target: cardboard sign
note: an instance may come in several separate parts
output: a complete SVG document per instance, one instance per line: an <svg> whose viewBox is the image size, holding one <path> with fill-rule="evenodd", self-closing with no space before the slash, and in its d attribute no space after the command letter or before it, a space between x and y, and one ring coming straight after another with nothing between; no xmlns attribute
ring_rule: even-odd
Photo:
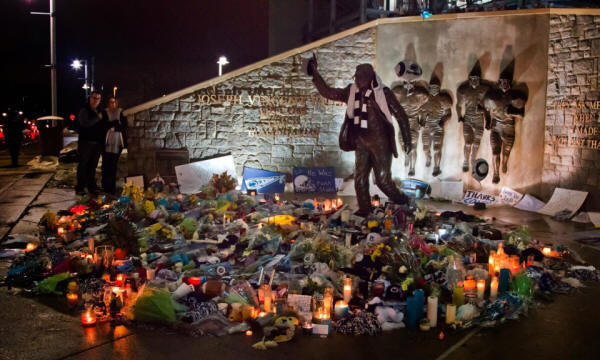
<svg viewBox="0 0 600 360"><path fill-rule="evenodd" d="M253 190L259 193L283 193L285 190L285 185L286 175L283 173L259 169L244 167L243 174L243 179L241 187L241 191Z"/></svg>
<svg viewBox="0 0 600 360"><path fill-rule="evenodd" d="M294 191L297 193L336 193L335 171L333 167L317 167L313 168L295 167L293 169L293 179Z"/></svg>
<svg viewBox="0 0 600 360"><path fill-rule="evenodd" d="M496 203L496 195L488 194L471 190L466 190L465 194L461 202L468 205L473 205L476 203L483 203L488 205Z"/></svg>
<svg viewBox="0 0 600 360"><path fill-rule="evenodd" d="M206 160L200 161L175 167L175 170L179 187L182 194L193 194L201 191L202 186L208 184L214 173L219 175L225 172L236 180L237 176L232 155L228 155Z"/></svg>
<svg viewBox="0 0 600 360"><path fill-rule="evenodd" d="M499 199L504 203L514 206L519 203L522 198L523 198L523 194L522 194L507 187L503 187L499 195Z"/></svg>

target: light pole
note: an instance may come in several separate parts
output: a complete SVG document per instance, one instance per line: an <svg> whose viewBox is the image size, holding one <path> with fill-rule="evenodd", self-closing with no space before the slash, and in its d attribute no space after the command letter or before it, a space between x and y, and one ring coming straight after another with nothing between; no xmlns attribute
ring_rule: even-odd
<svg viewBox="0 0 600 360"><path fill-rule="evenodd" d="M88 65L87 60L83 60L75 59L71 64L72 68L77 71L81 69L82 65L84 68L84 84L82 88L85 89L86 97L86 98L89 97L90 86L88 80Z"/></svg>
<svg viewBox="0 0 600 360"><path fill-rule="evenodd" d="M56 37L55 33L56 29L55 16L55 0L49 0L49 13L39 12L31 12L31 14L36 15L46 15L50 17L50 58L51 62L49 66L51 70L51 101L52 115L57 115L57 88L56 84L57 78L56 70L57 66L56 61Z"/></svg>
<svg viewBox="0 0 600 360"><path fill-rule="evenodd" d="M225 65L230 64L225 56L220 56L217 63L219 66L219 68L218 73L220 77L222 74L222 67Z"/></svg>

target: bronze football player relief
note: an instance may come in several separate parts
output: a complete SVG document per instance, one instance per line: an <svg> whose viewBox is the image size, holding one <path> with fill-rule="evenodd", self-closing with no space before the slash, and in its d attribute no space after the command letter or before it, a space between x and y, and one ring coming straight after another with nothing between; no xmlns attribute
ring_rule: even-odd
<svg viewBox="0 0 600 360"><path fill-rule="evenodd" d="M509 157L515 140L515 126L516 120L522 120L524 116L524 110L527 99L527 95L525 91L517 90L512 88L513 80L513 72L514 62L503 70L496 86L488 90L483 99L483 105L485 109L486 121L486 128L491 129L490 140L493 157L492 161L493 165L493 183L498 183L500 180L500 164L502 164L502 173L507 173Z"/></svg>
<svg viewBox="0 0 600 360"><path fill-rule="evenodd" d="M429 85L429 100L422 106L420 118L423 129L422 137L423 147L426 158L426 166L431 167L431 148L433 144L433 155L434 165L432 173L434 177L441 174L440 164L441 160L444 134L444 125L451 117L453 100L449 92L445 90L440 91L441 85L441 81L435 71L433 71ZM438 67L442 64L438 64Z"/></svg>
<svg viewBox="0 0 600 360"><path fill-rule="evenodd" d="M417 158L417 146L421 124L419 119L421 108L429 99L429 93L426 87L418 81L422 73L422 69L418 64L408 61L400 61L395 68L396 75L403 80L402 85L394 86L392 90L401 105L406 113L410 127L410 140L411 144L410 151L405 154L405 167L409 168L408 176L415 176L415 166Z"/></svg>
<svg viewBox="0 0 600 360"><path fill-rule="evenodd" d="M405 112L390 89L386 88L370 64L361 64L356 67L355 76L355 82L342 89L329 87L319 73L315 56L307 63L307 71L321 96L331 100L347 103L346 115L340 134L340 147L345 151L355 151L355 188L359 208L358 215L366 215L372 210L371 199L369 191L369 175L373 169L376 184L394 203L403 204L408 202L408 197L397 188L391 177L391 168L392 156L397 157L397 151L392 121L395 116L400 129L399 136L403 142L405 153L410 153L411 148L409 123Z"/></svg>
<svg viewBox="0 0 600 360"><path fill-rule="evenodd" d="M457 92L457 100L456 109L459 122L463 122L464 149L464 157L462 169L465 172L469 171L469 166L473 166L476 159L484 128L485 113L482 103L483 98L490 87L487 83L482 83L481 76L481 69L478 61L469 74L469 80L459 85Z"/></svg>

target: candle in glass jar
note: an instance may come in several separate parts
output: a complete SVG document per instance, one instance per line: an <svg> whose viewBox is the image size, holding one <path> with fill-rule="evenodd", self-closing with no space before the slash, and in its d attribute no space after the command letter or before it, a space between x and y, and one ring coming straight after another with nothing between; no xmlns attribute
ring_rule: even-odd
<svg viewBox="0 0 600 360"><path fill-rule="evenodd" d="M456 311L456 306L453 304L447 304L446 309L446 324L450 324L454 323L455 319Z"/></svg>
<svg viewBox="0 0 600 360"><path fill-rule="evenodd" d="M346 210L348 209L341 211L341 222L344 223L348 223L350 219L350 214L351 214L350 210Z"/></svg>
<svg viewBox="0 0 600 360"><path fill-rule="evenodd" d="M346 278L344 279L344 283L343 292L344 302L349 303L352 295L352 279L350 278Z"/></svg>
<svg viewBox="0 0 600 360"><path fill-rule="evenodd" d="M81 322L83 326L91 326L95 324L96 322L96 318L95 314L90 310L92 309L88 309L82 314L81 318Z"/></svg>
<svg viewBox="0 0 600 360"><path fill-rule="evenodd" d="M67 303L69 308L73 308L77 306L78 304L78 295L79 294L70 292L66 294L67 299Z"/></svg>
<svg viewBox="0 0 600 360"><path fill-rule="evenodd" d="M495 270L495 251L493 250L491 251L490 251L488 263L489 264L489 268L488 270L490 275L493 275Z"/></svg>
<svg viewBox="0 0 600 360"><path fill-rule="evenodd" d="M280 195L277 193L275 193L274 196L274 200L275 202L279 202L280 200Z"/></svg>
<svg viewBox="0 0 600 360"><path fill-rule="evenodd" d="M324 311L330 316L332 308L333 308L333 288L331 287L326 287L324 290Z"/></svg>
<svg viewBox="0 0 600 360"><path fill-rule="evenodd" d="M33 243L27 243L25 250L25 252L30 252L36 249L37 248L37 244Z"/></svg>
<svg viewBox="0 0 600 360"><path fill-rule="evenodd" d="M264 297L264 304L263 302L265 312L268 313L272 311L271 307L272 303L272 291L271 287L267 284L263 284L265 285L262 285Z"/></svg>
<svg viewBox="0 0 600 360"><path fill-rule="evenodd" d="M464 304L464 287L462 286L455 286L453 290L453 304L457 306L460 306Z"/></svg>
<svg viewBox="0 0 600 360"><path fill-rule="evenodd" d="M430 327L436 327L437 325L437 317L438 299L437 297L429 296L427 300L427 318L429 322Z"/></svg>
<svg viewBox="0 0 600 360"><path fill-rule="evenodd" d="M335 317L336 321L341 319L347 315L349 311L348 304L345 302L340 300L335 303L334 310Z"/></svg>
<svg viewBox="0 0 600 360"><path fill-rule="evenodd" d="M550 256L552 251L551 247L544 247L542 251L545 256Z"/></svg>
<svg viewBox="0 0 600 360"><path fill-rule="evenodd" d="M495 300L497 298L498 288L498 279L497 277L493 277L490 284L490 298L491 300Z"/></svg>
<svg viewBox="0 0 600 360"><path fill-rule="evenodd" d="M485 280L481 279L477 281L477 298L480 300L482 300L484 296L485 288Z"/></svg>

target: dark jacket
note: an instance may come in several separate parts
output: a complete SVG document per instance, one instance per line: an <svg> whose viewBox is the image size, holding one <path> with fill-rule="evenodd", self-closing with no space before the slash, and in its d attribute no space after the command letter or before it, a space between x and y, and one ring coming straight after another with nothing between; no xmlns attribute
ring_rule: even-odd
<svg viewBox="0 0 600 360"><path fill-rule="evenodd" d="M106 116L100 111L93 111L88 102L80 111L78 117L75 121L75 128L79 135L79 140L81 141L96 142L104 144L107 130L107 125Z"/></svg>
<svg viewBox="0 0 600 360"><path fill-rule="evenodd" d="M114 127L115 131L121 132L123 139L124 144L124 148L127 148L127 128L128 130L127 118L123 114L122 110L119 108L119 120L110 121L108 115L107 110L103 110L103 114L107 120L107 130Z"/></svg>

